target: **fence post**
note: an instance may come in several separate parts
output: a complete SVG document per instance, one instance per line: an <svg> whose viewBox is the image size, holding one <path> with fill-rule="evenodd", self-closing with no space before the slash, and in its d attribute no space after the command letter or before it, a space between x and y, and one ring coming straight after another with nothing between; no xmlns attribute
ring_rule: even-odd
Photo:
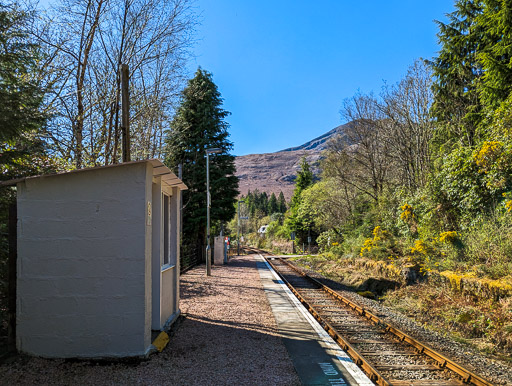
<svg viewBox="0 0 512 386"><path fill-rule="evenodd" d="M121 75L122 101L122 128L121 126L122 134L122 155L123 162L131 162L130 145L130 119L129 112L130 108L129 89L129 70L128 65L124 64L120 67Z"/></svg>

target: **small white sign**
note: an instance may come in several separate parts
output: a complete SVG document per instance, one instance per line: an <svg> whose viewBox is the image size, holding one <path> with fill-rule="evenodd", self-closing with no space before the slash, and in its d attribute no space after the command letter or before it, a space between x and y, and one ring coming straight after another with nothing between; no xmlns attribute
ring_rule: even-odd
<svg viewBox="0 0 512 386"><path fill-rule="evenodd" d="M152 211L151 202L148 201L147 206L147 226L151 226L152 218Z"/></svg>

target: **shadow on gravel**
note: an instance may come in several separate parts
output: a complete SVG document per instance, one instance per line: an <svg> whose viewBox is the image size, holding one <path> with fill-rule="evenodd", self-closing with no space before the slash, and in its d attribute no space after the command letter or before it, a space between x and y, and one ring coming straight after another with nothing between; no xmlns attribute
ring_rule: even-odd
<svg viewBox="0 0 512 386"><path fill-rule="evenodd" d="M293 334L278 335L276 328L269 328L257 323L211 318L197 315L187 315L177 334L163 353L173 368L183 371L183 379L192 379L185 372L192 371L194 384L236 384L259 385L297 385L301 384L285 347L299 343L306 344L319 345L316 341L306 340L304 336ZM311 362L310 352L304 352L307 362Z"/></svg>

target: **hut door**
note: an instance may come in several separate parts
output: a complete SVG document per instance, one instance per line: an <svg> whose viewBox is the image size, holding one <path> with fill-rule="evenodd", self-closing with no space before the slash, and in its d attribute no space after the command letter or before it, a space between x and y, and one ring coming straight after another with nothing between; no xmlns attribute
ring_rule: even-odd
<svg viewBox="0 0 512 386"><path fill-rule="evenodd" d="M163 205L163 259L161 269L161 301L160 305L161 309L160 313L162 326L176 311L177 281L177 260L176 260L178 244L176 204L174 206L175 198L169 194L163 193L162 197Z"/></svg>
<svg viewBox="0 0 512 386"><path fill-rule="evenodd" d="M179 210L177 196L173 190L169 189L164 189L158 184L153 184L153 226L152 235L153 239L152 284L152 295L153 299L152 304L152 329L157 330L163 328L166 323L178 310L179 277L177 259L179 251L179 232L178 228L179 222Z"/></svg>

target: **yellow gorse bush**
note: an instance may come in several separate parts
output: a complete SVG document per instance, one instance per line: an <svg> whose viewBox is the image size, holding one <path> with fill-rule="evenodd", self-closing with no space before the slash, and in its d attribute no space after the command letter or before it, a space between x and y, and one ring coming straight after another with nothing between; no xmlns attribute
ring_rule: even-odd
<svg viewBox="0 0 512 386"><path fill-rule="evenodd" d="M441 242L450 243L455 241L458 237L458 233L455 231L449 231L445 232L442 232L439 237L439 241Z"/></svg>
<svg viewBox="0 0 512 386"><path fill-rule="evenodd" d="M422 240L416 240L415 243L414 247L411 248L411 253L418 253L424 255L426 255L428 252L428 246L426 242Z"/></svg>
<svg viewBox="0 0 512 386"><path fill-rule="evenodd" d="M366 251L370 252L373 247L377 246L379 242L385 240L388 236L389 235L387 231L383 230L380 226L376 226L372 232L373 235L373 239L367 239L365 240L360 252L360 256L363 256L364 252Z"/></svg>
<svg viewBox="0 0 512 386"><path fill-rule="evenodd" d="M407 222L408 221L412 220L415 217L414 212L412 206L407 203L405 203L405 204L401 206L402 213L400 215L400 219Z"/></svg>
<svg viewBox="0 0 512 386"><path fill-rule="evenodd" d="M473 158L476 164L481 167L484 172L489 168L501 151L503 147L503 143L499 141L485 141L481 148L478 152L474 154Z"/></svg>
<svg viewBox="0 0 512 386"><path fill-rule="evenodd" d="M372 240L376 241L380 241L385 238L386 238L387 234L387 232L383 230L382 230L380 226L376 226L378 227L375 227L372 233L373 233L374 239Z"/></svg>
<svg viewBox="0 0 512 386"><path fill-rule="evenodd" d="M371 239L366 239L364 242L363 247L362 247L360 252L360 256L363 256L364 252L366 251L370 252L373 246L373 240Z"/></svg>

